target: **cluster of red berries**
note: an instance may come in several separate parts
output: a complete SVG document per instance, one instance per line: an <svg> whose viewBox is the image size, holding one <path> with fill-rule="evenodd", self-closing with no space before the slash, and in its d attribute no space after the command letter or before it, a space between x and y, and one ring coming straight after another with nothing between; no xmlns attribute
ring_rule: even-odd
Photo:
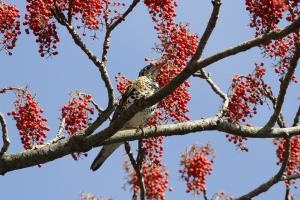
<svg viewBox="0 0 300 200"><path fill-rule="evenodd" d="M174 23L173 19L176 17L175 7L177 7L178 6L176 1L172 0L159 0L161 1L153 0L145 0L144 2L147 7L148 7L150 15L152 16L152 20L156 23L157 23L154 28L159 31L161 27L165 27L166 28L172 26Z"/></svg>
<svg viewBox="0 0 300 200"><path fill-rule="evenodd" d="M182 71L186 67L187 61L195 52L197 47L198 36L190 33L187 26L181 24L172 26L169 33L162 31L162 33L158 36L161 41L161 46L157 46L158 51L162 52L163 65L157 77L157 81L162 88L164 86ZM191 98L187 88L190 87L190 83L186 81L159 103L159 107L163 110L163 114L164 114L166 118L170 118L173 122L178 121L185 121L191 119L185 114L189 111L187 105Z"/></svg>
<svg viewBox="0 0 300 200"><path fill-rule="evenodd" d="M62 119L65 119L65 129L67 133L71 136L76 134L79 131L85 130L88 126L90 119L88 116L90 114L94 114L94 109L90 107L90 105L93 101L92 96L90 95L79 93L77 92L71 99L68 104L63 107L62 110L62 114L61 112ZM80 153L72 153L72 158L77 161L80 154ZM84 156L87 156L87 153L83 153Z"/></svg>
<svg viewBox="0 0 300 200"><path fill-rule="evenodd" d="M167 189L172 192L172 188L168 188L169 179L169 175L164 165L156 165L149 161L147 161L143 163L142 169L141 171L143 176L145 189L146 189L146 195L147 199L160 200L164 200L165 198L165 192ZM129 162L130 161L126 161L124 167L126 172L128 176L128 184L132 185L135 194L138 194L140 191L139 183L137 174L136 173L133 169Z"/></svg>
<svg viewBox="0 0 300 200"><path fill-rule="evenodd" d="M175 9L177 5L176 1L172 0L164 0L160 1L148 0L143 1L148 8L153 21L155 22L155 29L159 32L158 37L161 42L161 45L156 46L156 50L161 54L161 59L160 61L163 65L157 78L158 83L162 87L166 85L171 80L176 76L186 67L187 61L196 51L198 40L198 36L190 33L187 25L179 24L174 24L174 18L176 15ZM173 122L189 120L189 117L185 114L188 112L187 105L191 98L187 89L191 85L187 81L179 87L164 99L164 100L160 102L159 106L162 110L165 119L171 119Z"/></svg>
<svg viewBox="0 0 300 200"><path fill-rule="evenodd" d="M68 104L63 107L62 110L62 118L65 119L65 129L67 133L71 136L75 134L79 131L81 131L87 128L88 126L89 119L88 115L94 113L94 109L90 107L90 105L93 101L91 95L76 93L71 99Z"/></svg>
<svg viewBox="0 0 300 200"><path fill-rule="evenodd" d="M279 22L283 17L283 11L284 13L286 7L277 0L262 0L258 1L254 0L246 0L245 2L246 6L246 10L250 11L251 19L250 27L255 28L256 28L256 36L258 36L271 30L273 30L278 27L277 26ZM283 6L278 6L281 5Z"/></svg>
<svg viewBox="0 0 300 200"><path fill-rule="evenodd" d="M2 35L2 39L0 42L0 50L5 50L9 55L13 55L12 54L11 50L15 47L18 36L19 35L21 34L20 27L20 23L19 19L20 17L19 10L14 6L4 3L3 2L0 6L0 34Z"/></svg>
<svg viewBox="0 0 300 200"><path fill-rule="evenodd" d="M285 172L288 175L300 174L300 137L298 136L294 136L296 137L292 137L290 141L290 154L287 166ZM285 148L286 140L284 139L274 139L273 143L277 146L277 150L276 152L278 159L277 165L283 162L285 153ZM292 183L296 188L296 180L291 180L289 181L285 181L287 187L289 187Z"/></svg>
<svg viewBox="0 0 300 200"><path fill-rule="evenodd" d="M249 26L256 29L256 36L259 36L263 34L272 30L278 29L278 25L285 15L286 21L291 22L295 21L300 14L300 8L299 10L300 2L297 0L293 0L289 1L283 0L264 0L262 1L246 0L247 9L250 13L251 17L251 22ZM287 71L292 57L295 51L295 44L299 42L299 37L297 33L291 33L291 34L283 38L267 42L263 45L260 46L265 56L277 60L278 62L274 64L275 72L279 74L281 80ZM297 82L296 77L292 76L292 81ZM286 14L285 11L289 11Z"/></svg>
<svg viewBox="0 0 300 200"><path fill-rule="evenodd" d="M182 168L179 171L181 174L182 179L186 182L187 188L186 193L192 192L196 195L198 195L202 193L200 192L206 191L206 177L211 174L213 169L212 165L214 161L214 152L212 148L208 145L202 146L193 145L189 148L182 154L180 164Z"/></svg>
<svg viewBox="0 0 300 200"><path fill-rule="evenodd" d="M59 39L57 31L56 22L54 18L53 11L55 10L64 14L67 12L68 19L72 18L81 20L79 24L75 27L79 28L84 27L83 37L86 35L85 29L94 30L98 30L102 28L101 15L104 19L109 20L109 16L112 11L109 7L109 5L116 7L125 6L125 3L121 2L113 2L113 3L109 0L100 0L102 1L94 0L62 0L58 1L50 0L27 0L28 3L26 7L27 11L25 15L25 21L23 25L28 27L24 30L28 35L31 30L35 36L37 36L36 42L39 44L39 52L42 57L46 55L50 56L53 55L57 55L58 51L56 50ZM114 17L111 17L111 21L121 16L117 8L113 10L114 14Z"/></svg>
<svg viewBox="0 0 300 200"><path fill-rule="evenodd" d="M7 114L12 116L16 122L16 126L19 131L24 149L31 149L35 145L40 145L44 144L44 140L46 137L46 131L51 130L43 123L47 121L47 118L42 117L43 109L40 108L36 100L32 94L28 92L17 93L17 99L14 104L16 110Z"/></svg>
<svg viewBox="0 0 300 200"><path fill-rule="evenodd" d="M57 55L58 53L56 50L59 39L56 29L56 25L53 19L53 14L51 10L54 8L54 0L27 0L28 3L26 7L27 11L25 15L25 21L23 25L28 27L24 30L28 35L30 29L37 38L36 41L39 45L39 52L42 58L46 55Z"/></svg>
<svg viewBox="0 0 300 200"><path fill-rule="evenodd" d="M119 94L124 95L127 89L132 83L132 81L127 79L126 76L122 75L119 73L116 77L115 75L115 80L117 84L117 90L121 93Z"/></svg>
<svg viewBox="0 0 300 200"><path fill-rule="evenodd" d="M252 118L257 112L257 105L262 105L266 96L272 94L270 87L264 83L263 77L267 71L264 68L264 63L259 63L261 64L256 64L255 72L246 76L242 76L238 75L234 77L231 86L231 94L229 94L229 100L228 108L225 113L225 117L228 122L238 124L245 122L247 118ZM245 147L244 142L247 138L238 136L230 135L226 135L226 136L230 142L234 142L242 151L248 151L247 147ZM250 123L246 125L251 126Z"/></svg>
<svg viewBox="0 0 300 200"><path fill-rule="evenodd" d="M72 1L71 5L69 1L70 0L64 2L68 5L70 6L66 9L68 10L72 9L71 10L72 15L75 16L80 13L82 17L81 19L81 23L87 28L93 30L98 30L100 27L100 23L99 18L103 11L105 4L108 3L108 0L99 1L95 0L78 0Z"/></svg>

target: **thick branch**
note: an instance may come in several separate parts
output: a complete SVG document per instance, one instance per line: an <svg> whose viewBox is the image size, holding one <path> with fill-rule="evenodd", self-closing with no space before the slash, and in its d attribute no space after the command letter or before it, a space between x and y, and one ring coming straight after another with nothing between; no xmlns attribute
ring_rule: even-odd
<svg viewBox="0 0 300 200"><path fill-rule="evenodd" d="M254 197L257 196L262 193L267 191L268 190L275 184L279 182L283 174L288 163L289 156L290 152L290 143L289 138L286 138L285 149L285 153L283 162L281 167L277 174L274 176L269 180L256 188L247 194L240 197L235 200L250 200Z"/></svg>
<svg viewBox="0 0 300 200"><path fill-rule="evenodd" d="M53 144L48 144L37 149L29 150L20 153L4 154L2 158L0 158L0 174L4 174L7 172L36 165L54 160L72 153L73 152L86 152L95 147L102 146L102 145L135 140L160 136L169 136L182 135L199 132L217 130L217 131L236 135L254 138L276 138L289 136L300 135L300 126L287 128L274 128L264 132L263 127L254 127L240 126L226 122L220 121L218 117L214 117L205 119L169 125L163 125L155 127L144 128L143 133L134 129L128 130L120 131L110 138L104 141L103 136L102 135L115 133L113 132L106 132L110 129L105 129L93 135L87 137L80 135L60 140Z"/></svg>
<svg viewBox="0 0 300 200"><path fill-rule="evenodd" d="M0 156L1 158L3 154L7 151L10 144L9 135L8 137L8 132L6 124L3 113L0 112L0 122L2 129L2 135L3 145L0 152Z"/></svg>
<svg viewBox="0 0 300 200"><path fill-rule="evenodd" d="M283 104L287 89L290 83L290 81L292 77L294 74L300 55L300 45L296 45L296 51L294 52L294 56L291 58L290 65L286 74L285 77L281 83L280 88L280 90L278 95L276 104L275 109L273 114L269 120L266 125L266 127L270 127L269 128L274 126L280 114L281 110Z"/></svg>

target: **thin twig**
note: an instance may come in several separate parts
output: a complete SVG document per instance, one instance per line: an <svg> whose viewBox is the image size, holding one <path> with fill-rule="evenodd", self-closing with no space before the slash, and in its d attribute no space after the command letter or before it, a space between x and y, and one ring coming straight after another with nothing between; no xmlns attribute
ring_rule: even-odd
<svg viewBox="0 0 300 200"><path fill-rule="evenodd" d="M271 178L271 179L264 183L259 186L250 192L236 199L237 200L250 200L254 197L257 196L262 193L265 192L275 184L279 182L280 181L282 176L285 171L286 167L288 163L290 152L290 142L289 138L286 138L285 146L285 150L284 159L280 168L277 174Z"/></svg>
<svg viewBox="0 0 300 200"><path fill-rule="evenodd" d="M217 22L220 9L221 5L221 0L213 0L212 2L213 6L213 10L205 30L199 42L196 52L190 62L193 62L199 60L202 55L204 49L215 27Z"/></svg>
<svg viewBox="0 0 300 200"><path fill-rule="evenodd" d="M199 71L194 74L193 75L193 76L197 76L206 80L206 82L210 85L212 89L219 97L223 99L223 103L222 108L221 108L219 113L218 114L219 117L223 116L224 112L227 108L228 107L229 99L227 95L221 89L212 79L210 74L205 72L204 69L200 69Z"/></svg>
<svg viewBox="0 0 300 200"><path fill-rule="evenodd" d="M131 148L128 142L124 142L125 150L135 171L137 175L139 183L140 193L140 198L141 200L145 200L146 196L146 190L145 188L143 176L141 171L141 167L139 167L131 151Z"/></svg>
<svg viewBox="0 0 300 200"><path fill-rule="evenodd" d="M278 123L279 127L284 128L286 127L286 125L282 112L280 112L277 120L277 125ZM272 103L273 108L275 111L277 102L276 96L275 98L272 94L266 92L266 96Z"/></svg>
<svg viewBox="0 0 300 200"><path fill-rule="evenodd" d="M299 122L300 118L300 107L299 105L298 110L294 118L293 122L293 126L297 126Z"/></svg>
<svg viewBox="0 0 300 200"><path fill-rule="evenodd" d="M0 122L2 129L2 135L3 145L0 152L0 157L2 157L2 156L6 151L7 153L8 148L10 144L9 135L8 137L8 132L5 119L3 113L0 112Z"/></svg>
<svg viewBox="0 0 300 200"><path fill-rule="evenodd" d="M27 89L25 89L26 87L21 88L23 87L11 86L7 86L9 87L0 88L0 93L4 93L8 91L19 91L23 92Z"/></svg>
<svg viewBox="0 0 300 200"><path fill-rule="evenodd" d="M131 4L123 14L108 27L108 29L110 32L123 21L124 21L128 14L132 12L132 11L140 1L141 0L133 0L133 2Z"/></svg>
<svg viewBox="0 0 300 200"><path fill-rule="evenodd" d="M81 49L95 65L98 69L100 72L102 80L103 80L108 93L108 106L106 110L105 111L105 115L103 116L107 117L107 118L99 117L99 120L93 125L101 126L98 124L100 120L102 124L110 115L114 107L114 92L108 73L106 69L107 55L107 51L109 47L109 37L106 37L105 40L103 47L102 61L99 60L83 42L82 40L76 32L73 26L67 22L66 17L62 14L58 8L57 9L53 11L53 13L58 22L67 28L68 31L72 37L76 45L80 47ZM90 134L93 132L89 133Z"/></svg>
<svg viewBox="0 0 300 200"><path fill-rule="evenodd" d="M291 188L287 187L286 188L285 198L283 199L287 200L291 200L291 198L289 197L291 197L290 193L290 189Z"/></svg>
<svg viewBox="0 0 300 200"><path fill-rule="evenodd" d="M282 81L280 87L279 93L278 95L276 104L275 109L273 114L270 118L265 127L268 128L270 128L274 126L276 122L281 111L281 110L288 87L291 79L294 74L300 55L300 45L297 45L296 43L296 49L293 56L290 61L290 65L284 79Z"/></svg>
<svg viewBox="0 0 300 200"><path fill-rule="evenodd" d="M203 196L204 200L209 200L209 198L207 194L207 191L205 189L203 192Z"/></svg>

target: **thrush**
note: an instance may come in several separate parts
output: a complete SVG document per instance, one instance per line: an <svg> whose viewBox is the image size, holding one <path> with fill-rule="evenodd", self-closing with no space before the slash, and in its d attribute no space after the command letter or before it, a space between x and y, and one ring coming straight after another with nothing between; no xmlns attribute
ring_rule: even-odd
<svg viewBox="0 0 300 200"><path fill-rule="evenodd" d="M119 115L138 100L146 98L152 95L157 91L159 87L156 81L156 77L160 69L161 65L150 64L145 67L140 71L137 79L133 81L131 85L127 89L125 93L122 97L113 115L111 122L118 118ZM156 104L143 110L135 114L120 130L130 129L144 126L148 119L152 118L158 105ZM105 161L122 143L113 143L115 144L104 145L94 160L91 166L91 170L95 171L100 168Z"/></svg>

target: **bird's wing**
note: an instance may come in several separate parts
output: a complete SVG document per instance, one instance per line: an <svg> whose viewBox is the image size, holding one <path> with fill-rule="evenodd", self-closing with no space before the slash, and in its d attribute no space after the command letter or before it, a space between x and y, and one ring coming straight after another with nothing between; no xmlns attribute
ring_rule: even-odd
<svg viewBox="0 0 300 200"><path fill-rule="evenodd" d="M135 88L131 85L131 87L130 85L124 94L123 93L121 100L120 98L119 104L116 109L113 115L111 122L112 122L119 116L122 111L134 103L132 100L132 102L128 101L128 97L129 98L135 94L133 93L136 93L137 92Z"/></svg>
<svg viewBox="0 0 300 200"><path fill-rule="evenodd" d="M92 163L90 168L94 171L100 168L107 158L123 143L116 143L114 144L104 145ZM130 86L129 86L125 93L122 97L114 113L111 121L113 122L120 114L121 112L129 106L134 103L134 99L130 100L129 99L130 97L136 95L134 94L138 92L136 90L132 85Z"/></svg>

